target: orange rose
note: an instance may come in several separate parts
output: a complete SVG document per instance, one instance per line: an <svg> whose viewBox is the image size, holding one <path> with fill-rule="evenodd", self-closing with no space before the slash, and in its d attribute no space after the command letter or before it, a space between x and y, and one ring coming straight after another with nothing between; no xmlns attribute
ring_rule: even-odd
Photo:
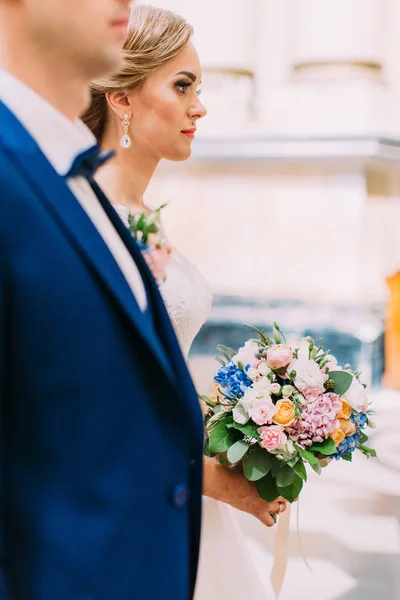
<svg viewBox="0 0 400 600"><path fill-rule="evenodd" d="M338 419L350 419L350 417L352 413L352 407L348 404L346 402L342 401L342 409L337 416Z"/></svg>
<svg viewBox="0 0 400 600"><path fill-rule="evenodd" d="M341 418L339 419L340 423L340 429L342 430L346 437L353 435L356 431L356 424L351 421L350 419L345 419Z"/></svg>
<svg viewBox="0 0 400 600"><path fill-rule="evenodd" d="M339 428L340 429L337 429L330 434L330 436L333 440L336 446L338 447L343 440L345 439L345 435L343 431Z"/></svg>
<svg viewBox="0 0 400 600"><path fill-rule="evenodd" d="M293 402L287 399L283 399L278 401L276 405L277 411L273 418L273 422L278 425L286 427L292 424L296 418L295 410L295 406Z"/></svg>

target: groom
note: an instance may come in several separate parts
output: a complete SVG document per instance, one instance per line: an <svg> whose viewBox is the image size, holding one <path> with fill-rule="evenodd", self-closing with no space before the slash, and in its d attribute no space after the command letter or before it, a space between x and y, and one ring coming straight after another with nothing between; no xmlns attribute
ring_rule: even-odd
<svg viewBox="0 0 400 600"><path fill-rule="evenodd" d="M88 81L118 68L129 13L128 0L0 0L0 398L2 433L0 440L0 493L2 513L0 523L0 600L188 600L193 594L199 545L203 428L196 394L157 288L138 249L93 179L95 169L106 159L98 153L93 136L75 119L88 103ZM243 479L223 498L271 524L270 514ZM217 481L209 483L215 490L228 473L212 466Z"/></svg>
<svg viewBox="0 0 400 600"><path fill-rule="evenodd" d="M87 103L88 80L118 68L129 15L128 0L0 0L0 219L0 343L1 459L0 600L187 600L194 585L199 539L203 429L196 394L155 284L134 242L97 188L90 187L98 157L89 150L96 141L74 121Z"/></svg>

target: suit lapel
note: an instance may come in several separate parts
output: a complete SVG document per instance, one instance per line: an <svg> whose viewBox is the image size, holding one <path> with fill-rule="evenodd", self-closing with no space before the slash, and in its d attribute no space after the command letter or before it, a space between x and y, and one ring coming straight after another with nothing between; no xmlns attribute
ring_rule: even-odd
<svg viewBox="0 0 400 600"><path fill-rule="evenodd" d="M197 399L197 395L180 347L170 321L169 316L157 285L137 245L134 241L130 233L98 185L94 183L94 188L99 199L105 211L119 234L130 251L137 265L145 283L148 294L148 299L157 333L157 338L161 341L163 348L168 349L168 356L170 365L175 375L180 389L184 388L187 392L185 400L186 407L191 413L194 420L198 423L202 421L201 411ZM190 403L191 396L197 400L193 403ZM202 428L199 432L201 438L203 435Z"/></svg>
<svg viewBox="0 0 400 600"><path fill-rule="evenodd" d="M123 311L142 338L156 356L169 377L174 379L166 354L153 332L150 321L142 313L125 279L107 246L84 210L71 192L63 178L58 175L38 147L36 143L10 111L0 102L0 129L8 154L35 192L37 197L52 215L65 235L76 248L97 278ZM133 239L129 239L130 249L134 259L141 259L140 252Z"/></svg>

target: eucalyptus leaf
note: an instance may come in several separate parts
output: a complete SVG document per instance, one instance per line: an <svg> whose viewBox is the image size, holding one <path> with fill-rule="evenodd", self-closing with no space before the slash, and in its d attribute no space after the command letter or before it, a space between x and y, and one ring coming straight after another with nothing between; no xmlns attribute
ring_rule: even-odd
<svg viewBox="0 0 400 600"><path fill-rule="evenodd" d="M249 449L249 445L245 442L241 440L239 440L232 445L229 449L227 455L229 462L233 464L238 463L242 459Z"/></svg>
<svg viewBox="0 0 400 600"><path fill-rule="evenodd" d="M349 373L345 371L329 371L329 379L333 379L335 385L334 393L340 396L346 393L350 387L353 380L353 376Z"/></svg>
<svg viewBox="0 0 400 600"><path fill-rule="evenodd" d="M278 487L286 487L291 485L298 477L293 469L286 464L276 473L276 483Z"/></svg>
<svg viewBox="0 0 400 600"><path fill-rule="evenodd" d="M320 443L315 443L311 446L310 450L313 452L318 452L324 455L328 456L336 453L337 449L335 442L330 438L327 439Z"/></svg>
<svg viewBox="0 0 400 600"><path fill-rule="evenodd" d="M232 424L228 425L229 428L233 428L241 432L247 437L254 438L258 440L260 437L258 431L259 426L248 424L242 425L234 421Z"/></svg>
<svg viewBox="0 0 400 600"><path fill-rule="evenodd" d="M293 503L298 497L302 489L303 485L303 480L299 477L295 476L297 477L291 485L286 487L282 487L278 486L278 491L279 495L280 495L291 503Z"/></svg>
<svg viewBox="0 0 400 600"><path fill-rule="evenodd" d="M249 481L255 482L262 478L267 474L268 474L271 468L271 462L270 455L258 445L254 445L249 452L247 452L242 461L244 474Z"/></svg>
<svg viewBox="0 0 400 600"><path fill-rule="evenodd" d="M270 473L264 477L256 482L255 484L257 491L261 498L267 502L273 502L279 495L277 487L274 479Z"/></svg>
<svg viewBox="0 0 400 600"><path fill-rule="evenodd" d="M213 427L210 433L209 442L209 448L210 452L216 453L220 453L227 452L230 447L235 441L234 437L232 433L228 428L226 419L222 419Z"/></svg>

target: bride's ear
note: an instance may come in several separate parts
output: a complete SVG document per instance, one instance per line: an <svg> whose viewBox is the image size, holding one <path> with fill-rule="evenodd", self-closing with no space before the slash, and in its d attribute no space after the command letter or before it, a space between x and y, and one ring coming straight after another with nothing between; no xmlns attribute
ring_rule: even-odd
<svg viewBox="0 0 400 600"><path fill-rule="evenodd" d="M124 114L131 112L131 108L128 96L124 92L116 91L111 92L107 92L106 95L107 102L109 106L117 116L121 119L123 118Z"/></svg>

